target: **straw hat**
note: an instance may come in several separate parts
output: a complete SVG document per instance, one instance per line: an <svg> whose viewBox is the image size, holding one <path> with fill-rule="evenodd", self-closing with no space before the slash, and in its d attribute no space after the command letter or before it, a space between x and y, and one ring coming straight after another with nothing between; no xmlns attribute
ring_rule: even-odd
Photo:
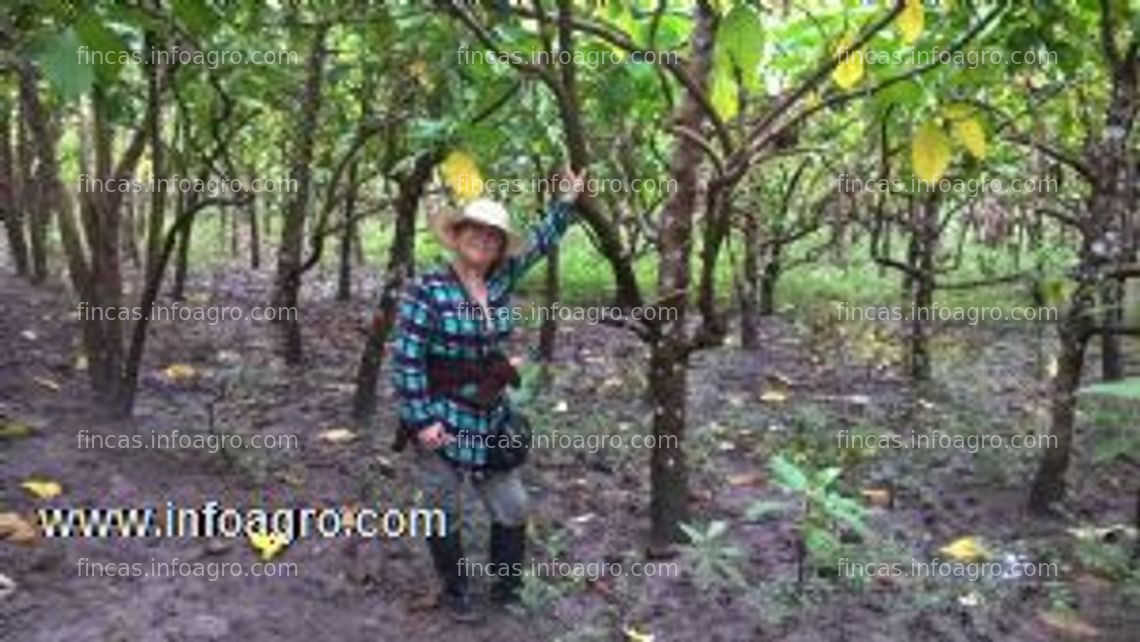
<svg viewBox="0 0 1140 642"><path fill-rule="evenodd" d="M522 249L523 238L512 229L510 215L502 205L490 199L480 198L467 203L458 214L448 215L437 215L433 221L433 227L442 245L451 250L456 248L456 228L460 223L469 222L477 223L495 228L503 232L506 240L505 256L516 254Z"/></svg>

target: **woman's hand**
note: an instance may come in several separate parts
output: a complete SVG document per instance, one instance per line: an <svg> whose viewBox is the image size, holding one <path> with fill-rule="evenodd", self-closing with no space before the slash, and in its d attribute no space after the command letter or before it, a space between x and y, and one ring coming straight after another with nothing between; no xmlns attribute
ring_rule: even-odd
<svg viewBox="0 0 1140 642"><path fill-rule="evenodd" d="M561 172L555 175L556 180L555 184L560 192L556 198L562 202L573 203L577 200L580 194L585 191L585 178L588 170L584 169L578 173L574 173L571 167L567 164Z"/></svg>
<svg viewBox="0 0 1140 642"><path fill-rule="evenodd" d="M453 436L446 432L443 426L439 421L418 432L417 436L420 444L428 449L435 450L455 440Z"/></svg>

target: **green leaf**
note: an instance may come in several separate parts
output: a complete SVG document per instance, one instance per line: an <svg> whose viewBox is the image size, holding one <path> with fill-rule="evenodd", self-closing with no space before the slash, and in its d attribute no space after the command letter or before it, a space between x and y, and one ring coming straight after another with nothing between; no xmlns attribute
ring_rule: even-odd
<svg viewBox="0 0 1140 642"><path fill-rule="evenodd" d="M763 51L763 31L760 17L753 7L737 3L722 20L716 36L715 54L718 68L734 65L740 70L744 86L752 92L759 87L759 66Z"/></svg>
<svg viewBox="0 0 1140 642"><path fill-rule="evenodd" d="M1135 453L1140 452L1140 435L1132 434L1121 434L1105 439L1099 440L1095 443L1093 451L1093 462L1102 463Z"/></svg>
<svg viewBox="0 0 1140 642"><path fill-rule="evenodd" d="M746 509L745 518L751 521L757 521L788 510L792 506L787 502L772 500L760 500L752 504Z"/></svg>
<svg viewBox="0 0 1140 642"><path fill-rule="evenodd" d="M65 102L75 100L90 89L94 81L94 66L81 61L81 42L75 30L69 27L61 33L55 34L42 41L36 51L34 57L41 71Z"/></svg>
<svg viewBox="0 0 1140 642"><path fill-rule="evenodd" d="M177 18L193 33L200 36L208 35L215 30L219 22L219 17L209 5L203 0L172 0L172 7Z"/></svg>
<svg viewBox="0 0 1140 642"><path fill-rule="evenodd" d="M121 62L130 56L127 46L115 32L108 28L102 19L94 13L86 13L75 22L75 30L82 43L93 55L89 56L89 61L94 64L96 73L101 81L108 82L113 81L117 76L121 68Z"/></svg>
<svg viewBox="0 0 1140 642"><path fill-rule="evenodd" d="M710 523L708 530L706 535L708 539L713 539L718 538L726 534L728 529L728 523L722 520L717 520Z"/></svg>
<svg viewBox="0 0 1140 642"><path fill-rule="evenodd" d="M806 489L809 484L808 479L804 471L782 455L775 455L770 462L770 466L778 482L782 485L789 489L799 491Z"/></svg>
<svg viewBox="0 0 1140 642"><path fill-rule="evenodd" d="M1131 378L1120 381L1098 383L1082 388L1078 393L1085 394L1103 395L1133 399L1140 399L1140 378Z"/></svg>

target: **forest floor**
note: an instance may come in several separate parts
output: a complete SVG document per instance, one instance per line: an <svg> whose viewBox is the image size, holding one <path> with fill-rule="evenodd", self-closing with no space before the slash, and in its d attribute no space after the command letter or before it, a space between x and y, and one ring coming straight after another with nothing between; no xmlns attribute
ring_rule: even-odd
<svg viewBox="0 0 1140 642"><path fill-rule="evenodd" d="M296 577L90 577L80 563L256 562L245 539L39 539L29 546L0 540L0 571L14 586L0 586L0 639L21 641L192 640L611 640L652 633L654 640L925 641L1140 639L1140 613L1108 582L1072 560L1070 527L1132 522L1136 469L1089 462L1089 421L1081 421L1069 515L1050 520L1031 518L1022 510L1037 451L939 449L899 451L848 460L841 486L857 497L862 489L889 488L894 501L871 511L874 532L923 561L962 535L982 538L1000 557L1059 562L1059 578L875 578L858 590L825 575L798 587L793 515L746 519L753 502L782 498L765 465L771 453L831 453L839 428L867 424L907 436L916 427L955 433L1041 431L1045 423L1047 385L1034 378L1034 338L1026 328L961 327L938 334L934 388L919 393L890 365L898 350L877 331L817 329L777 317L764 321L762 349L751 353L732 346L699 354L692 365L689 407L694 522L726 521L745 587L696 572L689 556L678 557L679 577L608 577L589 582L549 577L532 585L525 614L494 614L484 626L459 629L431 604L434 585L425 548L419 541L312 537L293 542L275 561L296 563ZM0 419L33 427L30 437L0 439L0 510L30 514L43 505L80 507L199 506L210 499L231 506L409 505L414 499L408 456L391 452L392 402L385 378L377 426L344 443L321 438L327 429L349 426L349 398L369 307L362 302L335 303L326 287L309 287L304 305L305 367L290 371L275 357L273 329L265 322L166 322L152 327L135 417L126 422L101 419L77 358L78 324L61 287L33 288L6 274L0 277ZM536 450L524 476L533 498L533 557L624 563L642 560L648 517L648 450ZM528 407L537 425L567 433L645 432L651 412L642 402L644 346L621 329L583 324L562 326L551 382ZM159 432L298 435L301 448L214 453L201 450L79 448L79 431L97 435L143 435ZM269 299L267 275L228 270L191 279L188 305L239 306L247 310ZM19 486L33 476L60 481L64 493L45 502ZM189 364L196 374L173 380L162 372L172 364ZM481 556L484 537L468 537L470 555ZM525 327L516 339L520 347L533 343L534 331ZM1076 610L1058 616L1061 601Z"/></svg>

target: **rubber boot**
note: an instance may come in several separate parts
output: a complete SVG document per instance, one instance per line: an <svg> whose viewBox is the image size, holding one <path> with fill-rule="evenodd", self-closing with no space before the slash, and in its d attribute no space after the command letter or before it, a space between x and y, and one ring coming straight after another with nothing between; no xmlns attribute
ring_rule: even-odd
<svg viewBox="0 0 1140 642"><path fill-rule="evenodd" d="M428 537L427 542L435 569L443 588L440 604L448 611L450 617L457 622L476 622L482 620L482 615L474 606L469 590L469 580L461 566L461 560L464 560L463 549L460 535L454 531L443 537Z"/></svg>
<svg viewBox="0 0 1140 642"><path fill-rule="evenodd" d="M491 527L490 561L497 574L496 581L491 590L491 601L504 605L518 602L522 581L522 562L525 551L526 539L526 525L510 526L493 523ZM510 572L503 573L504 564Z"/></svg>

